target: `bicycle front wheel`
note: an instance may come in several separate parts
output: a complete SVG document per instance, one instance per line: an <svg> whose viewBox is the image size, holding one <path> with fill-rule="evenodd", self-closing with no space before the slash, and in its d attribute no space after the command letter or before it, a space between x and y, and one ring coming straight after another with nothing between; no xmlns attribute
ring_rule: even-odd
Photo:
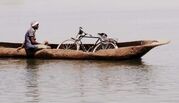
<svg viewBox="0 0 179 103"><path fill-rule="evenodd" d="M100 43L97 45L96 46L93 50L93 52L96 52L100 50L113 49L117 49L118 48L116 44L111 42L107 42L109 43Z"/></svg>
<svg viewBox="0 0 179 103"><path fill-rule="evenodd" d="M80 46L79 43L76 42L76 40L70 39L63 41L62 43L57 46L57 49L72 50L79 50Z"/></svg>

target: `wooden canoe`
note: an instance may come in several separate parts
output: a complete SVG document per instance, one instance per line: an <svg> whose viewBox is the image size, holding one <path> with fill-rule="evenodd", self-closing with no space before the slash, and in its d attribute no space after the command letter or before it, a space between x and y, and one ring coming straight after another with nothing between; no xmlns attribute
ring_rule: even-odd
<svg viewBox="0 0 179 103"><path fill-rule="evenodd" d="M113 59L121 60L132 59L138 59L140 58L153 48L162 45L170 43L167 41L147 40L141 40L139 41L123 42L117 43L118 49L114 49L100 50L96 52L84 52L80 50L79 51L73 50L69 50L57 49L55 48L59 45L57 44L51 44L49 45L53 48L51 49L44 49L40 50L35 53L34 58L53 59L96 59L110 60ZM24 49L22 49L19 51L17 51L17 47L21 46L21 43L16 43L0 42L0 58L26 58L26 53ZM87 46L88 46L93 44L84 44Z"/></svg>

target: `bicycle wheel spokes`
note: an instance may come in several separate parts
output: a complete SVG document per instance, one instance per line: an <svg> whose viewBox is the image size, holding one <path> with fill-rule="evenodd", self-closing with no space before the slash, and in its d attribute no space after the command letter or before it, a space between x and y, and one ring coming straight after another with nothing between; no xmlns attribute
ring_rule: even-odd
<svg viewBox="0 0 179 103"><path fill-rule="evenodd" d="M57 49L61 49L70 50L68 49L73 50L79 50L79 45L76 41L72 39L69 39L62 42L62 43L58 45Z"/></svg>
<svg viewBox="0 0 179 103"><path fill-rule="evenodd" d="M62 44L64 45L64 49L73 49L73 44Z"/></svg>
<svg viewBox="0 0 179 103"><path fill-rule="evenodd" d="M114 49L115 47L115 45L111 43L105 45L105 49Z"/></svg>
<svg viewBox="0 0 179 103"><path fill-rule="evenodd" d="M108 43L100 43L94 48L93 52L95 52L101 50L111 49L115 49L118 48L117 45L111 42L106 42Z"/></svg>

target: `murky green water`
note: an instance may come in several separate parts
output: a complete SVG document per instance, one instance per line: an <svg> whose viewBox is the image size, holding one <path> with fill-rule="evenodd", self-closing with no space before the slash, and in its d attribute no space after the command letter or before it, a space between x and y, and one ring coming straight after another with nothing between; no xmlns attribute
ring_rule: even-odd
<svg viewBox="0 0 179 103"><path fill-rule="evenodd" d="M40 24L40 28L37 35L37 40L41 42L48 39L50 43L58 43L70 37L75 36L79 26L83 26L86 32L94 34L100 32L108 33L112 37L117 38L121 41L125 41L147 39L164 39L171 40L170 44L153 49L140 60L120 61L116 61L72 60L51 60L17 59L0 59L0 103L145 103L179 103L179 66L178 62L179 58L179 44L178 39L179 29L178 0L160 0L156 1L152 0L145 2L141 0L131 1L133 0L117 1L87 0L85 1L78 0L74 1L68 0L39 0L35 1L29 0L0 0L0 41L17 42L23 42L24 35L32 20L39 20Z"/></svg>

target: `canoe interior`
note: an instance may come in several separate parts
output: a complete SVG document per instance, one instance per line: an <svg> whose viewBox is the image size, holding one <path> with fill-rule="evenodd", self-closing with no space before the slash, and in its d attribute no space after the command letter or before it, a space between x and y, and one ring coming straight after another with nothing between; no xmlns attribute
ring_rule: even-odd
<svg viewBox="0 0 179 103"><path fill-rule="evenodd" d="M141 40L139 41L135 41L127 42L123 42L117 43L117 46L119 47L123 47L138 46L148 44L150 44L155 41L149 40ZM4 42L0 42L0 47L12 48L16 48L21 46L23 44L21 43L16 43ZM58 45L59 44L49 44L49 47L50 45L52 49L56 49ZM82 44L86 47L84 48L88 48L94 45L92 44Z"/></svg>

